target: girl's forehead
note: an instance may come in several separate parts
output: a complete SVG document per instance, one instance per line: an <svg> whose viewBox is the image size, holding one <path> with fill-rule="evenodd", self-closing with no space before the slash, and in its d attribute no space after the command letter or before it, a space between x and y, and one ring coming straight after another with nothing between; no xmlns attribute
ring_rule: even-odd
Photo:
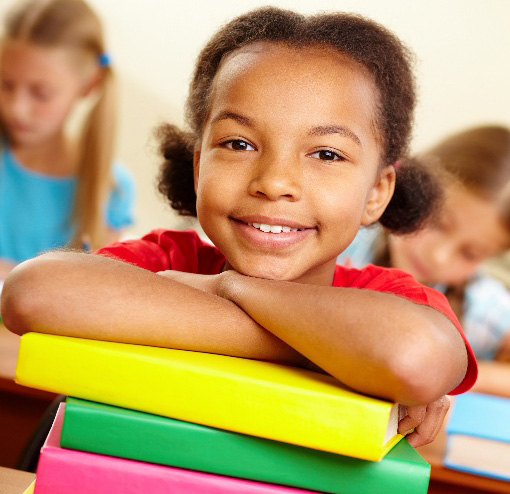
<svg viewBox="0 0 510 494"><path fill-rule="evenodd" d="M313 90L319 92L330 86L338 89L339 99L341 94L347 90L353 93L362 93L360 112L369 111L374 114L378 100L378 91L372 77L364 67L349 57L330 48L314 46L296 47L281 43L264 43L260 42L243 47L233 52L223 60L212 83L211 103L216 95L227 96L229 91L242 85L256 91L266 84L273 88L276 93L281 89L295 88L296 92Z"/></svg>
<svg viewBox="0 0 510 494"><path fill-rule="evenodd" d="M445 186L445 200L443 208L444 219L446 219L467 235L471 233L473 239L487 251L497 253L507 248L510 244L510 234L504 220L506 213L502 204L495 198L484 197L460 183L452 181Z"/></svg>
<svg viewBox="0 0 510 494"><path fill-rule="evenodd" d="M41 45L26 40L10 39L5 39L1 46L2 60L7 61L16 60L20 63L28 63L42 67L46 65L63 65L67 52L64 48Z"/></svg>
<svg viewBox="0 0 510 494"><path fill-rule="evenodd" d="M42 45L23 39L7 39L0 45L0 68L4 74L7 70L11 75L34 80L51 79L58 81L62 77L78 79L82 78L84 73L90 70L90 61L84 59L80 51L70 47L62 46Z"/></svg>
<svg viewBox="0 0 510 494"><path fill-rule="evenodd" d="M332 124L348 124L353 126L367 138L375 138L380 146L379 130L376 123L379 94L371 74L360 64L345 55L327 47L316 46L296 47L281 43L266 43L253 43L230 54L222 63L216 75L210 95L208 117L212 117L216 111L225 111L224 107L237 106L247 109L254 114L266 114L270 119L277 118L277 113L298 121L303 112L309 112L309 118L315 118L317 125Z"/></svg>
<svg viewBox="0 0 510 494"><path fill-rule="evenodd" d="M238 71L248 69L256 64L265 64L265 70L280 72L286 67L293 66L297 63L304 61L309 67L312 72L318 65L327 64L334 66L348 67L351 71L356 72L373 81L372 77L367 68L347 55L328 46L314 45L295 46L282 42L255 42L242 47L228 54L222 61L216 75L228 73L234 69Z"/></svg>

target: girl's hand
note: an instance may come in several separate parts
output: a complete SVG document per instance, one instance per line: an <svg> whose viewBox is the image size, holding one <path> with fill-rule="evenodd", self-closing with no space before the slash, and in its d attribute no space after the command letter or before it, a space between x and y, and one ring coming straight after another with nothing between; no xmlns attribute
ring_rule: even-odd
<svg viewBox="0 0 510 494"><path fill-rule="evenodd" d="M432 442L440 430L446 415L450 407L450 401L445 395L439 399L427 405L406 406L406 411L407 415L399 421L398 432L404 436L413 429L415 430L406 437L410 445L416 448Z"/></svg>

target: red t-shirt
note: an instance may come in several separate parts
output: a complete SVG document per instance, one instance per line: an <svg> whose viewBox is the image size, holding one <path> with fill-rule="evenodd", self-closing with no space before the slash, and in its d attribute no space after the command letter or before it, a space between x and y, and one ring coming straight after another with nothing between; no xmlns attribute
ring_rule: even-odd
<svg viewBox="0 0 510 494"><path fill-rule="evenodd" d="M219 274L226 260L217 248L201 240L195 231L175 231L159 229L152 232L140 239L114 243L97 251L97 254L123 261L154 272L173 270L201 274ZM460 385L449 394L459 394L469 390L477 379L477 364L472 350L457 319L444 296L435 290L420 284L410 275L400 270L369 265L360 270L348 268L337 265L332 286L364 289L393 294L407 299L414 303L428 306L440 312L454 324L465 342L468 356L468 366L466 374Z"/></svg>

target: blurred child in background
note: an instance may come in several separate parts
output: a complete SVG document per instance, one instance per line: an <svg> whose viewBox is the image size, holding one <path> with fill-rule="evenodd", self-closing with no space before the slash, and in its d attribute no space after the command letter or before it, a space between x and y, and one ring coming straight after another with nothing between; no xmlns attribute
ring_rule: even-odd
<svg viewBox="0 0 510 494"><path fill-rule="evenodd" d="M118 238L121 229L131 224L134 190L132 179L126 170L118 164L112 164L115 125L114 78L104 43L100 20L83 0L30 0L15 5L7 16L0 51L0 279L4 278L14 265L47 250L66 246L95 248ZM65 130L76 103L89 96L95 100L77 139L70 138Z"/></svg>
<svg viewBox="0 0 510 494"><path fill-rule="evenodd" d="M370 263L400 269L410 273L419 281L445 293L460 320L477 358L481 360L479 379L474 389L481 392L500 394L510 397L510 326L510 294L504 285L483 272L481 266L483 262L501 253L510 246L510 130L501 126L483 126L466 130L446 139L417 158L441 178L445 192L445 203L441 212L427 228L409 235L393 235L380 228L363 229L350 247L339 256L339 262L359 268Z"/></svg>

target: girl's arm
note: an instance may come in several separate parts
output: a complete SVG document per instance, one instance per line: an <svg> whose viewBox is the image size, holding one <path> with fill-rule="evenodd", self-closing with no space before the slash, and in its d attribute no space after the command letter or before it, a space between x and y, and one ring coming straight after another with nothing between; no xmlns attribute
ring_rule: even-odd
<svg viewBox="0 0 510 494"><path fill-rule="evenodd" d="M381 396L400 403L412 405L431 403L456 388L465 376L467 365L467 354L464 342L455 326L443 315L429 307L419 305L394 295L353 288L326 287L252 278L230 271L223 274L219 294L234 302L262 326L307 357L321 368L349 386L366 393Z"/></svg>
<svg viewBox="0 0 510 494"><path fill-rule="evenodd" d="M492 361L479 361L478 364L479 372L477 381L473 387L472 391L500 396L510 398L510 363L506 362Z"/></svg>
<svg viewBox="0 0 510 494"><path fill-rule="evenodd" d="M495 361L496 360L500 362L505 362L510 364L510 331L507 332L501 342L499 348L495 357Z"/></svg>
<svg viewBox="0 0 510 494"><path fill-rule="evenodd" d="M306 361L304 357L253 321L245 312L230 301L183 284L126 263L95 255L69 252L52 252L20 264L5 281L2 297L2 317L8 329L20 335L30 331L79 337L200 351L304 365Z"/></svg>
<svg viewBox="0 0 510 494"><path fill-rule="evenodd" d="M231 271L215 276L203 276L172 272L179 281L166 278L127 264L98 256L74 253L51 253L19 265L6 281L2 298L2 313L7 327L18 334L31 331L201 351L253 358L274 360L303 365L303 354L327 372L354 389L409 405L431 403L454 388L463 378L466 368L466 350L460 335L446 318L432 309L414 304L397 296L366 290L324 287L250 278ZM210 293L186 285L188 278L194 283Z"/></svg>

